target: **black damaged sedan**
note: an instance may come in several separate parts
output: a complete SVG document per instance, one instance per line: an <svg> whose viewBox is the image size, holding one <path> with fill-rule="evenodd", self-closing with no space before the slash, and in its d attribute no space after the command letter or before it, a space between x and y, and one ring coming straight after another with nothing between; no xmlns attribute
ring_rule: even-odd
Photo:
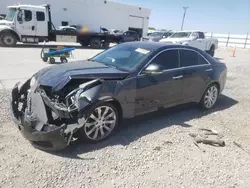
<svg viewBox="0 0 250 188"><path fill-rule="evenodd" d="M13 118L24 137L29 140L34 147L44 150L59 150L64 148L70 144L70 142L80 137L89 142L97 142L106 138L112 134L123 118L132 118L139 115L158 110L160 108L166 108L185 103L196 102L205 109L209 109L214 106L225 85L227 72L226 66L199 49L182 45L175 45L159 43L130 42L118 45L107 50L86 61L81 61L48 67L41 70L23 84L16 84L12 91L12 95L11 106Z"/></svg>

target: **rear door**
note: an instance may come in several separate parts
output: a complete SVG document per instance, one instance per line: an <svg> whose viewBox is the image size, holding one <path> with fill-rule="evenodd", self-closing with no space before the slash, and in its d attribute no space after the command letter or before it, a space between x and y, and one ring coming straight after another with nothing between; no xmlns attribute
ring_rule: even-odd
<svg viewBox="0 0 250 188"><path fill-rule="evenodd" d="M47 37L48 35L48 23L47 19L48 20L46 16L47 16L44 11L35 11L35 17L36 27L35 25L36 36L41 37Z"/></svg>
<svg viewBox="0 0 250 188"><path fill-rule="evenodd" d="M191 101L195 101L199 100L199 99L203 93L206 86L209 81L212 70L210 63L201 55L197 52L193 50L186 49L182 49L181 51L180 49L180 62L181 66L183 69L183 97L186 101L190 102Z"/></svg>

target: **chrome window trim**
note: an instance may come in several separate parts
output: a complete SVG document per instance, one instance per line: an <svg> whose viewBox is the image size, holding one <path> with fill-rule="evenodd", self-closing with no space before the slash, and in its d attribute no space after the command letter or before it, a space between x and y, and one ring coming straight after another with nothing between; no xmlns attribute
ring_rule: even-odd
<svg viewBox="0 0 250 188"><path fill-rule="evenodd" d="M207 66L211 65L211 64L201 53L197 51L192 49L180 48L172 48L168 49L165 49L159 52L149 60L147 64L141 69L137 75L137 76L141 75L145 75L140 73L155 59L155 58L162 53L167 51L174 50L178 50L179 58L179 62L178 63L180 67L180 52L179 50L187 50L195 52L201 56L208 64L196 65L181 67L170 69L164 69L163 72L167 72L177 70L182 70L188 68L200 67Z"/></svg>

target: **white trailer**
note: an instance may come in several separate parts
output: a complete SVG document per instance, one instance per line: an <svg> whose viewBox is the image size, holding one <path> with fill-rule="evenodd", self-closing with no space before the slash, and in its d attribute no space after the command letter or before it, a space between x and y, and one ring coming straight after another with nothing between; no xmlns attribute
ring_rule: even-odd
<svg viewBox="0 0 250 188"><path fill-rule="evenodd" d="M150 9L116 2L108 0L48 0L36 0L35 5L48 4L51 6L51 11L52 21L56 28L60 26L73 25L83 25L93 32L99 32L101 27L109 29L116 29L125 31L128 30L135 30L142 36L146 35L148 31L148 25L150 14ZM0 14L6 15L8 11L6 6L13 5L18 5L18 3L25 5L33 5L35 0L0 0Z"/></svg>

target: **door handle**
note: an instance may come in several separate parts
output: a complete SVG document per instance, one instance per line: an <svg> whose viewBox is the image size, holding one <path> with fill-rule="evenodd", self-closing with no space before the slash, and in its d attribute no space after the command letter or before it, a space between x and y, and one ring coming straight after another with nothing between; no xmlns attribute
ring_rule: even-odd
<svg viewBox="0 0 250 188"><path fill-rule="evenodd" d="M183 78L183 75L178 75L180 76L174 76L173 79L175 80Z"/></svg>
<svg viewBox="0 0 250 188"><path fill-rule="evenodd" d="M35 26L32 26L32 30L36 29L35 28Z"/></svg>
<svg viewBox="0 0 250 188"><path fill-rule="evenodd" d="M212 68L208 69L204 70L207 72L212 71Z"/></svg>

